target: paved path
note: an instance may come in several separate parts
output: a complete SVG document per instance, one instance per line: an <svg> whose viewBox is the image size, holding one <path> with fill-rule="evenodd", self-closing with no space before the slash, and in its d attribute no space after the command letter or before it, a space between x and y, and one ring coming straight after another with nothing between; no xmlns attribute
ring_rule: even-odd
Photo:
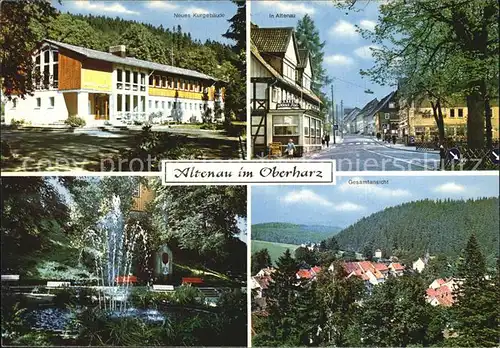
<svg viewBox="0 0 500 348"><path fill-rule="evenodd" d="M436 170L439 164L439 154L436 152L420 152L415 150L415 148L407 148L402 145L388 145L376 140L371 137L367 137L356 135L346 135L340 143L334 144L330 144L330 147L319 152L309 155L304 159L333 159L337 160L337 170L342 171L377 171Z"/></svg>

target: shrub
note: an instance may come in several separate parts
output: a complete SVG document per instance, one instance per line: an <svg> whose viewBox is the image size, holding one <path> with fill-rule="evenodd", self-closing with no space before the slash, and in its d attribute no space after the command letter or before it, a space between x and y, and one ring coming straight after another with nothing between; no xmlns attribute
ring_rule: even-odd
<svg viewBox="0 0 500 348"><path fill-rule="evenodd" d="M11 121L11 126L15 127L16 128L23 126L26 123L24 119L17 120L13 119Z"/></svg>
<svg viewBox="0 0 500 348"><path fill-rule="evenodd" d="M77 116L69 116L65 121L64 123L72 127L82 127L86 125L86 121L82 118Z"/></svg>
<svg viewBox="0 0 500 348"><path fill-rule="evenodd" d="M176 303L181 305L192 304L199 304L204 302L204 296L202 292L198 288L187 285L182 285L176 289L173 297Z"/></svg>
<svg viewBox="0 0 500 348"><path fill-rule="evenodd" d="M10 146L7 141L3 140L1 142L1 156L4 157L11 157L12 155L11 147Z"/></svg>

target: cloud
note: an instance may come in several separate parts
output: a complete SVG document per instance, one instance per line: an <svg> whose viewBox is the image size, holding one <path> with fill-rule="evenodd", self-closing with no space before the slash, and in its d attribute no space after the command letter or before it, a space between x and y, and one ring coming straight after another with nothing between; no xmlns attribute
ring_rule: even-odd
<svg viewBox="0 0 500 348"><path fill-rule="evenodd" d="M365 209L363 206L353 203L349 202L342 202L342 203L335 205L334 209L337 211L345 211L343 212L352 211L359 211Z"/></svg>
<svg viewBox="0 0 500 348"><path fill-rule="evenodd" d="M331 36L338 37L357 38L359 37L359 33L357 31L356 26L351 23L344 20L340 20L335 23L335 24L330 30L329 32Z"/></svg>
<svg viewBox="0 0 500 348"><path fill-rule="evenodd" d="M362 29L371 30L369 31L374 31L377 23L375 21L369 20L361 20L359 24L359 25Z"/></svg>
<svg viewBox="0 0 500 348"><path fill-rule="evenodd" d="M376 184L354 184L351 182L356 182L365 180L363 178L355 177L344 182L338 186L341 192L346 192L355 194L359 195L364 194L369 194L375 197L386 198L395 198L408 197L412 196L411 192L407 190L403 189L393 189L388 185L384 185L388 187ZM352 184L349 184L350 181Z"/></svg>
<svg viewBox="0 0 500 348"><path fill-rule="evenodd" d="M270 1L261 1L255 2L260 5L270 7L278 12L286 13L301 14L308 14L312 15L315 13L315 9L309 4L307 5L303 3L298 3L294 1L285 1L274 0Z"/></svg>
<svg viewBox="0 0 500 348"><path fill-rule="evenodd" d="M76 1L72 2L73 6L80 9L94 12L105 13L126 14L139 15L140 13L136 11L130 10L121 4L117 2L111 3L107 2L105 3L103 2L85 1Z"/></svg>
<svg viewBox="0 0 500 348"><path fill-rule="evenodd" d="M184 13L189 14L206 14L211 13L207 10L202 8L194 7L188 7L184 12Z"/></svg>
<svg viewBox="0 0 500 348"><path fill-rule="evenodd" d="M363 206L350 202L346 202L336 203L332 202L312 191L307 189L304 189L299 191L293 191L288 193L283 197L281 199L282 202L286 204L306 204L324 207L337 211L347 212L353 211L357 211L365 209Z"/></svg>
<svg viewBox="0 0 500 348"><path fill-rule="evenodd" d="M150 9L163 10L173 10L178 8L178 5L168 1L156 0L152 0L154 1L148 1L145 6Z"/></svg>
<svg viewBox="0 0 500 348"><path fill-rule="evenodd" d="M282 202L289 204L298 203L302 203L319 205L325 207L333 207L333 203L324 198L312 191L307 189L305 189L298 191L293 191L288 193L283 197L281 199Z"/></svg>
<svg viewBox="0 0 500 348"><path fill-rule="evenodd" d="M457 194L461 193L465 191L465 187L454 182L449 182L444 184L437 186L432 190L435 192L440 193L453 194Z"/></svg>
<svg viewBox="0 0 500 348"><path fill-rule="evenodd" d="M363 59L367 59L368 60L373 58L373 50L375 49L379 49L379 47L375 45L367 45L358 48L354 50L354 54Z"/></svg>
<svg viewBox="0 0 500 348"><path fill-rule="evenodd" d="M338 54L334 54L324 57L324 59L325 63L330 65L343 66L350 66L354 64L354 60L351 58L347 56Z"/></svg>

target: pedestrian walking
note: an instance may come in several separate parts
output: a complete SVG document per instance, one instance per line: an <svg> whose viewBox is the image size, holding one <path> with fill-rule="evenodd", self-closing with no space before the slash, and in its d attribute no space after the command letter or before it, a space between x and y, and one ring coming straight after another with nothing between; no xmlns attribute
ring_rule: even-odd
<svg viewBox="0 0 500 348"><path fill-rule="evenodd" d="M327 148L329 147L330 135L328 134L325 135L325 140Z"/></svg>
<svg viewBox="0 0 500 348"><path fill-rule="evenodd" d="M393 145L397 144L396 143L396 135L393 135L392 138Z"/></svg>
<svg viewBox="0 0 500 348"><path fill-rule="evenodd" d="M326 135L323 135L322 140L322 148L326 147L325 146L326 139Z"/></svg>
<svg viewBox="0 0 500 348"><path fill-rule="evenodd" d="M296 149L295 145L293 141L293 139L289 139L289 141L287 145L286 151L287 151L288 158L293 158Z"/></svg>

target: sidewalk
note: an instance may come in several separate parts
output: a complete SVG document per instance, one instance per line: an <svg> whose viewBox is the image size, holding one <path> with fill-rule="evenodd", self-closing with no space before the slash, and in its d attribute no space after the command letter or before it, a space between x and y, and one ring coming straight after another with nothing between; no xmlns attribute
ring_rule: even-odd
<svg viewBox="0 0 500 348"><path fill-rule="evenodd" d="M336 142L334 145L333 140L331 140L328 147L325 146L321 149L322 150L309 152L303 155L302 158L306 159L310 158L314 158L327 151L343 143L344 139L343 137L339 138L336 138Z"/></svg>
<svg viewBox="0 0 500 348"><path fill-rule="evenodd" d="M394 144L385 142L381 140L379 140L375 137L369 137L374 140L374 142L379 144L388 148L398 149L398 150L414 152L426 152L435 154L439 154L439 150L417 150L416 146L407 146L403 144L399 143Z"/></svg>

